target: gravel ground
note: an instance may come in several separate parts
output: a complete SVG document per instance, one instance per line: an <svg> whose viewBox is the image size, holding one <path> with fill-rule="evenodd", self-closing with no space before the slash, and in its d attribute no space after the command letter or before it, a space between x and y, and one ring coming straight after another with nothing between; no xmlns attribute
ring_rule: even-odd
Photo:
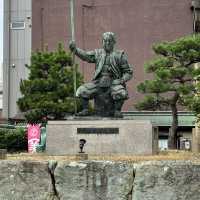
<svg viewBox="0 0 200 200"><path fill-rule="evenodd" d="M114 154L96 155L88 155L88 160L104 160L117 161L136 162L160 160L189 160L197 162L200 162L200 153L193 153L185 151L179 151L176 150L172 151L163 151L158 154L158 155L149 156L145 156L125 155ZM33 160L42 161L42 160L46 161L50 160L63 161L75 161L77 160L76 155L55 156L51 156L44 153L36 153L32 154L28 153L18 153L14 154L7 154L7 160Z"/></svg>

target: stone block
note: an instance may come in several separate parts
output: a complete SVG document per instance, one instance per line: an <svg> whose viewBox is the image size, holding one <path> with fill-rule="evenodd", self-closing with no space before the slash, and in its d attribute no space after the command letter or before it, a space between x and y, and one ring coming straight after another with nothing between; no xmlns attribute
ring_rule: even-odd
<svg viewBox="0 0 200 200"><path fill-rule="evenodd" d="M130 195L131 198L131 194L133 185L133 166L125 163L118 163L107 161L98 161L94 162L90 161L86 162L84 162L58 163L54 173L55 181L55 186L59 195L59 200L123 200L127 200Z"/></svg>
<svg viewBox="0 0 200 200"><path fill-rule="evenodd" d="M107 120L77 120L55 121L49 121L47 127L47 139L46 150L47 154L52 155L56 155L77 154L79 151L79 140L84 139L87 141L84 147L84 152L88 154L92 154L96 155L103 154L115 154L150 155L156 152L154 145L158 143L154 142L156 137L153 136L152 125L150 121L120 120Z"/></svg>
<svg viewBox="0 0 200 200"><path fill-rule="evenodd" d="M198 163L194 163L190 161L150 161L135 165L135 175L133 191L132 196L132 200L199 200L200 194L200 166Z"/></svg>
<svg viewBox="0 0 200 200"><path fill-rule="evenodd" d="M1 161L0 162L0 199L3 200L47 200L50 193L52 184L51 185L51 180L50 176L48 172L48 163L43 162L31 161L17 161L3 160Z"/></svg>

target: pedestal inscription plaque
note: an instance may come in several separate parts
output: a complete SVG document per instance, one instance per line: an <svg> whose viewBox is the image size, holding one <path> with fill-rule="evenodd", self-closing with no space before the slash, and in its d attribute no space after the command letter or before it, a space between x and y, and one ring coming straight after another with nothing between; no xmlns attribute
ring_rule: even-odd
<svg viewBox="0 0 200 200"><path fill-rule="evenodd" d="M119 134L119 128L96 128L93 127L89 128L77 128L77 134Z"/></svg>

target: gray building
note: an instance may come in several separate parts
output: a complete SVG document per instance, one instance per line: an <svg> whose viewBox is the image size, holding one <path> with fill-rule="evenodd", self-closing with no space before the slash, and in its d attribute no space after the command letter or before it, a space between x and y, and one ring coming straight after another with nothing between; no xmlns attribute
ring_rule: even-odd
<svg viewBox="0 0 200 200"><path fill-rule="evenodd" d="M28 70L25 68L25 64L30 63L31 47L32 30L31 25L32 27L32 0L4 0L4 35L3 68L3 118L12 118L18 113L18 109L16 103L17 100L20 96L19 84L21 79L27 78L28 74Z"/></svg>

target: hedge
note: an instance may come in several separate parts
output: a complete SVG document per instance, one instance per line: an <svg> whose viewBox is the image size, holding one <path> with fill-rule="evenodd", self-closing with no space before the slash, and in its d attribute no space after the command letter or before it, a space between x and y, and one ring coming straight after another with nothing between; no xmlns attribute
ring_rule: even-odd
<svg viewBox="0 0 200 200"><path fill-rule="evenodd" d="M26 129L21 127L20 128L12 129L4 128L0 128L0 149L7 149L8 152L13 152L26 151L27 149L27 142Z"/></svg>

